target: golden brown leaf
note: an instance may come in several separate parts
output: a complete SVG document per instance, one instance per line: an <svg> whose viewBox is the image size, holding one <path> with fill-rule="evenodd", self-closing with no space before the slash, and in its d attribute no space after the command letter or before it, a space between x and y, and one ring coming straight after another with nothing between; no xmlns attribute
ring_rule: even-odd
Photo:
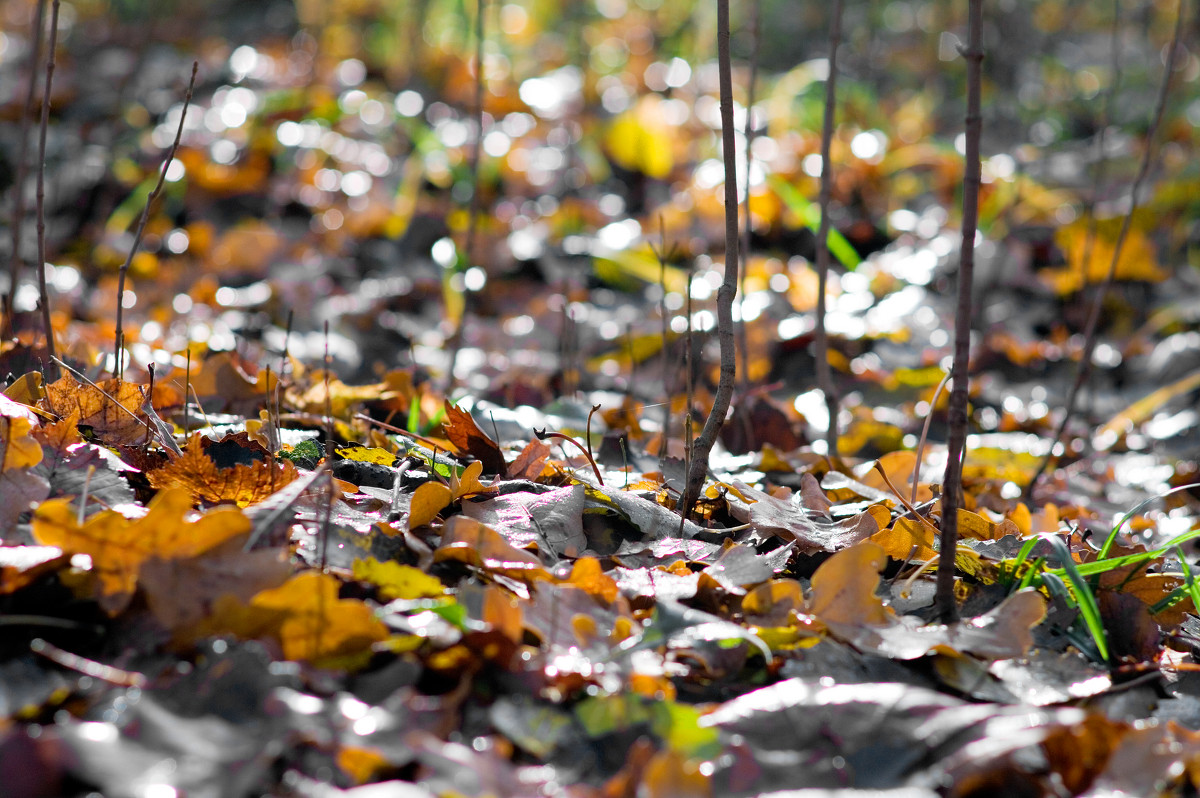
<svg viewBox="0 0 1200 798"><path fill-rule="evenodd" d="M107 443L132 445L144 443L149 435L148 418L141 410L145 397L145 387L128 381L111 379L98 382L95 386L78 382L68 373L46 387L47 395L45 401L47 409L78 427L89 427L95 436Z"/></svg>
<svg viewBox="0 0 1200 798"><path fill-rule="evenodd" d="M450 488L436 481L429 481L418 486L413 495L409 506L408 527L410 531L433 521L452 501L452 492Z"/></svg>
<svg viewBox="0 0 1200 798"><path fill-rule="evenodd" d="M886 556L882 548L872 543L864 542L838 552L820 565L811 579L812 596L809 612L824 622L860 626L879 626L889 623L891 615L876 592L879 582L879 572L886 564Z"/></svg>
<svg viewBox="0 0 1200 798"><path fill-rule="evenodd" d="M201 436L197 435L191 439L184 454L167 465L148 474L149 483L159 490L171 487L183 488L196 500L208 503L232 502L244 507L263 500L298 477L298 473L291 461L256 460L251 466L241 463L229 468L219 468L203 450Z"/></svg>

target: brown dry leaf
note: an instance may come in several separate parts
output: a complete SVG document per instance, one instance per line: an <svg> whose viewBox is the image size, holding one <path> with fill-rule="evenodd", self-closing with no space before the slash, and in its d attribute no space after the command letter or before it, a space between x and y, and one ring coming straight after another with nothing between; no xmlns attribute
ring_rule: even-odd
<svg viewBox="0 0 1200 798"><path fill-rule="evenodd" d="M638 791L638 795L644 795L648 798L712 798L712 787L710 778L701 771L698 762L685 759L683 755L669 748L661 750L653 756L647 765L643 775L642 788Z"/></svg>
<svg viewBox="0 0 1200 798"><path fill-rule="evenodd" d="M884 470L892 484L898 489L905 498L910 497L912 476L918 465L915 452L908 450L898 450L884 454L878 459L878 463ZM891 491L878 471L873 468L859 479L864 485L884 491ZM932 499L932 492L928 485L919 485L917 495L917 504Z"/></svg>
<svg viewBox="0 0 1200 798"><path fill-rule="evenodd" d="M67 457L69 448L84 441L74 422L68 419L42 424L31 433L40 441L43 446L51 450L60 459Z"/></svg>
<svg viewBox="0 0 1200 798"><path fill-rule="evenodd" d="M244 638L270 638L279 642L284 658L291 660L317 660L359 654L387 637L387 629L375 616L371 608L361 601L337 597L340 583L334 576L309 571L296 575L279 587L260 592L246 604L227 594L215 603L213 613L203 624L205 634L229 632Z"/></svg>
<svg viewBox="0 0 1200 798"><path fill-rule="evenodd" d="M957 513L959 534L961 538L969 538L979 540L997 540L1007 535L1016 535L1020 532L1018 525L1009 519L1005 519L998 523L994 523L981 515L964 509L959 508Z"/></svg>
<svg viewBox="0 0 1200 798"><path fill-rule="evenodd" d="M888 623L893 617L876 593L879 583L879 571L887 564L884 550L872 543L864 542L838 552L818 567L811 580L812 596L808 611L823 622L857 626L880 626Z"/></svg>
<svg viewBox="0 0 1200 798"><path fill-rule="evenodd" d="M327 375L321 371L315 371L311 376L312 384L303 394L293 390L288 392L288 401L300 411L320 415L330 412L337 418L347 419L351 409L368 401L385 401L396 397L387 382L366 385L354 386L347 385L333 375Z"/></svg>
<svg viewBox="0 0 1200 798"><path fill-rule="evenodd" d="M162 559L196 557L235 537L249 533L252 523L241 511L233 508L216 508L192 522L188 520L193 501L187 491L176 488L163 490L149 503L146 515L137 519L129 519L112 510L97 513L80 525L70 499L53 499L40 504L34 515L32 529L35 538L40 544L55 546L70 554L85 554L91 557L100 607L111 615L116 615L128 605L137 584L141 567L151 557Z"/></svg>
<svg viewBox="0 0 1200 798"><path fill-rule="evenodd" d="M446 522L440 546L434 553L434 561L455 560L525 580L550 578L537 556L527 551L514 547L497 531L479 521L460 515L455 515Z"/></svg>
<svg viewBox="0 0 1200 798"><path fill-rule="evenodd" d="M450 504L453 498L452 490L447 486L435 481L430 481L421 484L416 488L410 501L407 527L410 531L430 523Z"/></svg>
<svg viewBox="0 0 1200 798"><path fill-rule="evenodd" d="M241 366L236 354L232 352L217 352L206 358L198 367L193 366L189 385L199 398L217 397L224 407L241 401L262 399L274 383L274 378L268 383L265 377L265 372L256 379L249 377Z"/></svg>
<svg viewBox="0 0 1200 798"><path fill-rule="evenodd" d="M535 438L529 442L508 467L506 474L507 479L523 479L533 481L537 480L544 469L551 452L550 446Z"/></svg>
<svg viewBox="0 0 1200 798"><path fill-rule="evenodd" d="M149 434L148 419L141 409L145 398L146 387L127 381L111 379L99 381L94 387L77 381L67 372L58 380L47 386L46 408L61 418L79 427L89 427L97 438L109 444L137 445L146 441Z"/></svg>
<svg viewBox="0 0 1200 798"><path fill-rule="evenodd" d="M865 512L851 518L834 522L815 514L793 498L789 500L780 499L746 485L739 481L734 481L727 497L731 514L738 520L748 524L762 535L774 535L797 541L801 550L810 553L814 551L838 551L865 540L880 530L878 524L870 513Z"/></svg>
<svg viewBox="0 0 1200 798"><path fill-rule="evenodd" d="M483 472L490 474L505 474L508 470L507 464L499 448L498 444L483 432L468 412L450 404L447 400L444 405L446 416L443 426L446 437L457 450L459 454L468 455L482 462Z"/></svg>
<svg viewBox="0 0 1200 798"><path fill-rule="evenodd" d="M290 461L257 460L251 465L240 463L230 468L219 468L204 451L201 436L197 434L192 437L184 454L162 468L150 472L147 476L151 485L159 490L171 487L183 488L199 501L209 503L233 502L243 507L262 501L297 478L299 473Z"/></svg>

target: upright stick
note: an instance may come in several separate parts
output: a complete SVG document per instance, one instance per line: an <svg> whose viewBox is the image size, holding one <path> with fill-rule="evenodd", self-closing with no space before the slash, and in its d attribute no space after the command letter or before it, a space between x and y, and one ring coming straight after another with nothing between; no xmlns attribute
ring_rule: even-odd
<svg viewBox="0 0 1200 798"><path fill-rule="evenodd" d="M122 360L123 344L123 299L127 274L141 243L152 205L161 193L167 173L177 151L181 138L187 113L193 93L198 69L198 62L194 61L188 87L174 140L163 163L155 186L148 196L142 212L134 238L126 259L119 270L116 317L114 363L114 376L120 378L123 372Z"/></svg>
<svg viewBox="0 0 1200 798"><path fill-rule="evenodd" d="M1185 0L1179 0L1174 32L1154 111L1146 135L1146 142L1139 169L1131 189L1130 202L1116 240L1111 260L1103 282L1094 298L1084 330L1085 341L1074 380L1068 393L1063 416L1055 431L1050 450L1044 456L1024 492L1030 499L1038 481L1055 455L1055 449L1063 438L1070 420L1075 411L1079 393L1089 376L1098 337L1098 325L1104 301L1115 279L1117 269L1138 203L1138 197L1149 174L1157 131L1161 125L1180 46L1186 13ZM1082 266L1085 283L1091 255L1090 247L1085 251Z"/></svg>
<svg viewBox="0 0 1200 798"><path fill-rule="evenodd" d="M965 155L962 232L955 333L955 342L949 410L948 458L943 482L940 550L936 596L939 614L943 622L949 623L957 619L957 608L954 595L955 559L957 544L957 513L962 504L962 467L967 431L968 390L973 271L978 214L978 196L981 179L980 145L981 121L982 0L968 0L968 43L963 55L967 63L967 111L965 119Z"/></svg>
<svg viewBox="0 0 1200 798"><path fill-rule="evenodd" d="M816 262L818 277L818 286L814 338L817 380L824 397L829 418L826 435L828 457L835 461L838 457L838 428L839 398L833 382L828 353L828 339L825 325L827 285L830 255L828 245L830 226L829 211L832 189L831 143L835 126L836 98L837 52L841 36L843 0L834 0L830 27L828 67L821 146L822 167L819 198L820 222L816 245Z"/></svg>
<svg viewBox="0 0 1200 798"><path fill-rule="evenodd" d="M729 0L717 0L720 112L722 123L722 145L725 175L724 188L725 214L725 272L717 297L718 334L721 361L719 382L713 405L700 434L692 444L687 483L682 502L683 511L686 516L701 493L708 469L709 456L729 409L736 376L735 347L732 308L737 288L739 268L739 233L736 170L735 134L734 130L730 52Z"/></svg>
<svg viewBox="0 0 1200 798"><path fill-rule="evenodd" d="M57 369L50 371L56 356L46 275L45 215L44 208L45 186L45 156L53 78L55 67L55 53L57 41L57 25L61 0L53 0L47 51L46 79L40 120L38 165L36 199L38 258L37 270L39 285L39 293L47 351L47 376L57 376Z"/></svg>
<svg viewBox="0 0 1200 798"><path fill-rule="evenodd" d="M33 45L29 65L29 81L19 129L19 140L14 183L14 207L11 222L11 250L9 290L5 301L4 336L10 336L15 330L15 298L20 279L21 261L21 241L24 223L25 207L25 189L30 119L34 106L42 48L45 20L46 0L39 0L31 31Z"/></svg>

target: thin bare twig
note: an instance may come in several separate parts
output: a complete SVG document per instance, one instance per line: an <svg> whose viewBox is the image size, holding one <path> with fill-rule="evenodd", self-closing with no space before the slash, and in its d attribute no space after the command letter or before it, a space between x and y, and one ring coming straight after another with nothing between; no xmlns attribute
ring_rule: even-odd
<svg viewBox="0 0 1200 798"><path fill-rule="evenodd" d="M943 623L950 623L957 619L958 613L954 595L955 559L958 538L957 511L962 505L962 464L966 441L970 342L975 241L978 218L978 196L981 179L980 140L982 123L981 112L982 21L982 0L968 0L968 45L962 52L967 64L967 109L965 119L965 155L963 189L963 212L952 381L949 410L948 458L943 481L941 528L939 541L940 553L936 593L938 613Z"/></svg>
<svg viewBox="0 0 1200 798"><path fill-rule="evenodd" d="M21 263L21 239L24 225L25 205L25 185L27 166L30 121L33 111L43 44L43 32L45 21L46 0L39 0L31 31L33 43L29 66L30 71L28 88L21 117L14 189L14 207L11 222L11 250L9 291L5 301L4 337L10 336L15 330L15 299L20 277Z"/></svg>
<svg viewBox="0 0 1200 798"><path fill-rule="evenodd" d="M720 377L713 405L699 436L693 442L688 474L682 505L685 518L700 495L707 474L710 453L730 406L736 375L736 365L732 310L738 282L740 233L738 219L735 142L730 55L729 0L717 0L720 112L722 123L722 146L725 176L724 187L725 211L725 267L724 278L717 295L718 336L721 356Z"/></svg>
<svg viewBox="0 0 1200 798"><path fill-rule="evenodd" d="M131 264L140 246L151 209L161 192L169 169L179 145L184 127L185 118L191 101L198 69L198 61L194 61L175 137L161 168L156 185L147 198L129 252L119 271L117 297L114 362L114 376L119 378L123 372L122 360L123 346L123 300L126 278Z"/></svg>
<svg viewBox="0 0 1200 798"><path fill-rule="evenodd" d="M1085 341L1074 379L1066 400L1064 414L1057 427L1049 450L1043 458L1038 469L1026 487L1025 494L1031 498L1037 482L1055 456L1055 450L1060 442L1075 411L1079 393L1091 373L1092 360L1098 339L1098 325L1104 302L1114 281L1117 268L1138 204L1138 196L1149 173L1156 137L1165 113L1166 104L1179 50L1186 17L1186 6L1184 0L1179 0L1174 31L1155 107L1147 133L1141 162L1130 192L1130 201L1115 243L1111 260L1104 280L1094 298L1084 331ZM1091 254L1089 250L1082 265L1085 282Z"/></svg>
<svg viewBox="0 0 1200 798"><path fill-rule="evenodd" d="M53 0L47 53L46 76L39 131L39 144L36 201L38 256L37 270L39 286L39 294L48 358L53 362L55 355L55 349L48 290L46 280L46 257L44 201L45 193L45 157L53 77L55 69L55 56L60 0ZM58 375L48 369L47 378Z"/></svg>
<svg viewBox="0 0 1200 798"><path fill-rule="evenodd" d="M756 99L756 87L759 62L759 50L761 15L761 0L752 0L751 11L749 70L746 109L746 123L744 128L746 181L742 207L744 221L742 247L743 258L749 259L752 232L751 203L751 175L753 159L752 149L755 131L753 110ZM741 382L743 392L748 391L749 364L748 338L744 310L740 314L737 343L742 366ZM743 307L746 299L745 282L746 268L739 271L739 297Z"/></svg>
<svg viewBox="0 0 1200 798"><path fill-rule="evenodd" d="M818 386L823 394L829 418L826 435L827 453L832 463L836 463L839 456L838 437L839 398L833 380L829 361L828 338L825 325L826 297L830 255L828 245L830 226L829 211L832 189L831 143L835 126L836 100L837 56L841 35L843 0L834 0L831 14L828 67L821 145L822 168L819 195L820 221L816 245L816 264L818 276L817 303L815 314L814 344Z"/></svg>

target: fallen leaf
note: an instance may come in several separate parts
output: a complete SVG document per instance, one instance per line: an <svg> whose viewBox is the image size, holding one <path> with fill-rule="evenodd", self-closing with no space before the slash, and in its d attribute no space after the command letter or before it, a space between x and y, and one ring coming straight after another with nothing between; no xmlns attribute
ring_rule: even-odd
<svg viewBox="0 0 1200 798"><path fill-rule="evenodd" d="M434 520L442 510L449 506L453 498L452 490L447 486L439 482L430 480L418 486L414 492L410 501L407 527L409 531L428 524Z"/></svg>
<svg viewBox="0 0 1200 798"><path fill-rule="evenodd" d="M392 561L380 562L373 557L355 560L353 567L353 577L357 580L371 583L379 589L380 596L386 600L429 598L439 597L445 594L445 588L439 580L417 568Z"/></svg>
<svg viewBox="0 0 1200 798"><path fill-rule="evenodd" d="M77 427L90 428L92 434L106 443L132 445L144 443L149 437L149 420L142 411L146 388L133 382L111 379L100 381L93 386L79 382L68 373L46 387L47 394L44 403L47 409Z"/></svg>
<svg viewBox="0 0 1200 798"><path fill-rule="evenodd" d="M112 510L101 511L80 524L77 511L68 499L54 499L41 503L34 515L32 529L34 538L41 544L55 546L70 554L85 554L91 557L93 571L96 575L97 599L102 609L114 616L125 608L132 598L142 565L152 556L161 559L194 557L251 530L250 520L236 508L216 508L190 522L192 499L186 490L175 488L160 491L148 505L146 514L141 518L129 519Z"/></svg>
<svg viewBox="0 0 1200 798"><path fill-rule="evenodd" d="M192 437L184 454L163 467L150 472L147 477L152 486L159 489L175 487L184 489L198 501L209 503L233 502L243 507L262 501L297 478L299 473L290 461L253 460L251 464L240 463L228 468L220 468L204 450L201 437L198 433Z"/></svg>
<svg viewBox="0 0 1200 798"><path fill-rule="evenodd" d="M846 548L866 539L880 530L871 513L864 513L839 521L832 521L805 508L796 499L782 500L735 480L727 497L731 514L738 520L749 524L760 534L766 536L775 535L790 540L796 540L799 547L809 553L817 551L835 551Z"/></svg>
<svg viewBox="0 0 1200 798"><path fill-rule="evenodd" d="M331 575L309 571L295 575L280 587L258 593L246 604L228 595L217 602L212 615L203 625L208 634L228 632L247 638L267 637L278 641L285 659L315 661L349 656L363 652L387 637L387 629L375 616L373 610L361 601L338 598L340 582Z"/></svg>
<svg viewBox="0 0 1200 798"><path fill-rule="evenodd" d="M460 515L456 515L448 519L443 530L441 544L434 552L434 561L455 560L525 580L534 579L548 579L549 575L536 555L514 547L497 531L479 521Z"/></svg>
<svg viewBox="0 0 1200 798"><path fill-rule="evenodd" d="M468 455L481 462L483 472L490 474L507 474L507 464L497 444L481 430L469 412L451 404L447 400L444 405L446 416L442 426L446 437L463 456Z"/></svg>
<svg viewBox="0 0 1200 798"><path fill-rule="evenodd" d="M871 543L861 543L838 552L821 564L813 575L811 584L812 594L808 612L827 624L841 624L855 626L878 626L887 624L893 618L876 593L879 583L879 572L886 564L886 555L881 548Z"/></svg>

